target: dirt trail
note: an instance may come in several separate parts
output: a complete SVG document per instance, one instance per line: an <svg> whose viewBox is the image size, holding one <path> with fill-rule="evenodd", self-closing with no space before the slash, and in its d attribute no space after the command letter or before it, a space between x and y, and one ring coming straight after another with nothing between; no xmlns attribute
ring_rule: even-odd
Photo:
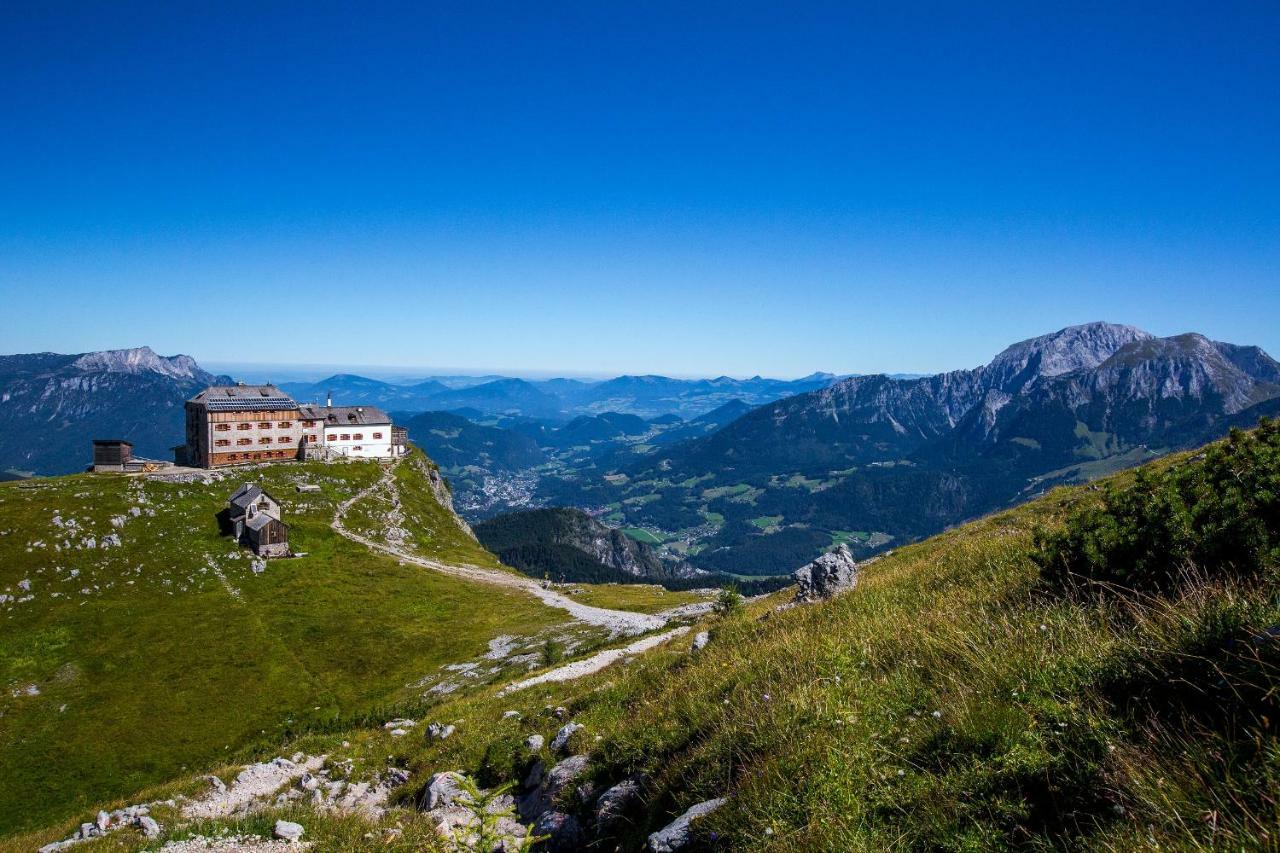
<svg viewBox="0 0 1280 853"><path fill-rule="evenodd" d="M646 614L588 606L556 591L543 588L537 581L506 572L469 565L454 565L424 558L385 542L376 541L346 528L342 521L350 508L379 488L387 485L395 492L394 465L388 468L381 480L339 505L331 526L337 533L370 549L427 569L471 581L520 590L535 596L549 606L564 610L574 618L586 623L606 628L615 634L633 635L656 630L665 626L670 617L665 614Z"/></svg>
<svg viewBox="0 0 1280 853"><path fill-rule="evenodd" d="M504 695L543 683L570 681L598 671L623 658L639 654L657 646L675 637L686 634L690 629L686 626L681 626L662 633L641 638L622 648L605 650L588 657L553 669L536 676L506 685L498 694Z"/></svg>

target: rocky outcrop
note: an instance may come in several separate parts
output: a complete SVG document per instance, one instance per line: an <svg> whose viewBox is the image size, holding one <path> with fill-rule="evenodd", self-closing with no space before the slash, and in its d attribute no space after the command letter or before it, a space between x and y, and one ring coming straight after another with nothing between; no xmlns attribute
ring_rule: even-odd
<svg viewBox="0 0 1280 853"><path fill-rule="evenodd" d="M526 793L517 800L517 810L522 819L528 821L535 820L545 812L552 809L560 795L585 771L589 763L588 755L576 755L565 759L554 766L549 770L545 770L541 761L536 762L525 780Z"/></svg>
<svg viewBox="0 0 1280 853"><path fill-rule="evenodd" d="M643 806L643 779L638 776L632 776L612 786L603 792L596 801L594 813L596 824L599 831L608 832L625 819L640 812Z"/></svg>
<svg viewBox="0 0 1280 853"><path fill-rule="evenodd" d="M694 823L724 805L727 800L722 797L694 805L668 825L661 830L650 835L648 839L648 850L652 853L670 853L688 848L696 840Z"/></svg>
<svg viewBox="0 0 1280 853"><path fill-rule="evenodd" d="M811 602L830 598L854 588L858 582L859 565L846 545L842 544L831 551L822 555L793 573L798 588L795 598L796 602Z"/></svg>
<svg viewBox="0 0 1280 853"><path fill-rule="evenodd" d="M536 577L548 575L557 580L599 582L696 577L701 572L683 561L666 561L649 546L605 525L581 510L569 508L549 508L511 513L494 518L477 525L476 533L482 543L506 563Z"/></svg>
<svg viewBox="0 0 1280 853"><path fill-rule="evenodd" d="M470 526L456 511L454 507L451 489L436 465L428 461L424 454L415 453L410 456L410 464L416 468L426 479L436 500L448 513L461 530L472 539L476 539L475 533Z"/></svg>

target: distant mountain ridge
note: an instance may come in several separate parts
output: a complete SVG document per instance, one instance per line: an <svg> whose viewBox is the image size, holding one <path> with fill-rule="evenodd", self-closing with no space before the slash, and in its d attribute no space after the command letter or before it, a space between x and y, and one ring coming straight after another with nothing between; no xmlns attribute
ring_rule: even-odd
<svg viewBox="0 0 1280 853"><path fill-rule="evenodd" d="M161 356L146 346L136 348L67 355L51 353L0 356L0 468L59 475L84 469L91 459L92 438L121 438L133 441L136 456L171 459L170 448L184 440L183 401L209 384L228 383L232 379L206 372L189 355Z"/></svg>
<svg viewBox="0 0 1280 853"><path fill-rule="evenodd" d="M1068 419L1067 428L1074 431L1077 420L1096 431L1114 432L1128 444L1203 441L1214 421L1280 395L1279 365L1259 349L1212 342L1196 333L1161 339L1134 327L1092 322L1011 345L982 367L905 380L876 376L849 377L822 389L760 407L697 445L683 448L685 458L704 466L716 461L752 468L776 468L779 463L813 471L829 464L899 460L959 431L970 442L994 442L1017 436L1013 425L1030 426L1027 419L1050 408Z"/></svg>
<svg viewBox="0 0 1280 853"><path fill-rule="evenodd" d="M815 373L797 380L779 380L760 377L737 379L723 376L711 379L678 379L655 375L625 375L602 381L567 379L528 380L508 377L483 377L483 381L464 383L457 377L425 380L415 384L396 384L349 374L340 374L315 382L285 382L279 387L301 400L321 400L330 392L337 398L403 411L444 411L473 410L487 416L516 416L566 422L583 415L624 414L649 419L674 414L685 420L695 419L732 402L750 407L825 386L838 379L833 373Z"/></svg>

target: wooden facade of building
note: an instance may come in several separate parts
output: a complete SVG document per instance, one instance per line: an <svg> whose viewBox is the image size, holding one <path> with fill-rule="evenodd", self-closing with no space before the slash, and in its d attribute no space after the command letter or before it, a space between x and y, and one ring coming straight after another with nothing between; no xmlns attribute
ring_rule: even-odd
<svg viewBox="0 0 1280 853"><path fill-rule="evenodd" d="M131 442L119 439L93 439L93 471L121 471L133 458L133 446Z"/></svg>
<svg viewBox="0 0 1280 853"><path fill-rule="evenodd" d="M235 386L217 386L206 389L185 404L187 464L207 468L261 461L275 461L300 458L301 445L304 440L304 426L298 406L292 399L271 385L256 386L239 385Z"/></svg>
<svg viewBox="0 0 1280 853"><path fill-rule="evenodd" d="M389 416L378 407L344 407L300 405L278 389L269 385L211 386L185 403L186 442L180 455L186 465L208 468L267 461L353 458L394 459L406 453L406 432L394 427Z"/></svg>
<svg viewBox="0 0 1280 853"><path fill-rule="evenodd" d="M288 525L282 521L280 504L273 497L256 485L246 483L230 496L227 503L227 516L232 528L232 533L239 543L249 546L259 556L289 556Z"/></svg>

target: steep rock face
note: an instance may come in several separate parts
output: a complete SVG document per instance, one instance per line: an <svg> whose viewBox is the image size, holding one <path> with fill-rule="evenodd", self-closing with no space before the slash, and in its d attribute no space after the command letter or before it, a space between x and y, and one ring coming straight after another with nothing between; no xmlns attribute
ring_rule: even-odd
<svg viewBox="0 0 1280 853"><path fill-rule="evenodd" d="M1280 397L1280 385L1271 380L1279 366L1258 349L1218 344L1196 333L1167 338L1145 338L1127 344L1093 369L1080 369L1045 380L1008 401L993 417L970 418L965 436L975 450L1017 437L1040 444L1041 448L1059 446L1075 455L1100 455L1093 435L1113 436L1116 447L1142 445L1174 447L1212 438L1216 424L1229 422L1231 417L1260 402Z"/></svg>
<svg viewBox="0 0 1280 853"><path fill-rule="evenodd" d="M655 579L694 576L698 572L686 564L666 562L650 547L604 525L579 509L553 508L510 513L484 522L476 527L476 534L484 545L506 563L535 576L546 575L554 579L579 580Z"/></svg>
<svg viewBox="0 0 1280 853"><path fill-rule="evenodd" d="M1136 342L1150 340L1153 335L1131 326L1100 322L1071 327L1014 344L1004 350L982 369L982 382L987 387L1014 393L1034 380L1098 367L1122 349Z"/></svg>
<svg viewBox="0 0 1280 853"><path fill-rule="evenodd" d="M470 526L455 510L452 497L452 491L436 465L430 462L422 455L415 453L410 459L409 464L416 466L423 475L429 484L433 495L437 501L448 513L461 530L472 539L476 539L476 535Z"/></svg>
<svg viewBox="0 0 1280 853"><path fill-rule="evenodd" d="M171 447L183 441L183 401L209 384L231 381L204 371L188 356L161 357L147 347L75 355L43 354L0 357L0 467L50 474L69 473L83 469L91 457L90 442L92 438L122 438L134 442L136 455L169 459Z"/></svg>
<svg viewBox="0 0 1280 853"><path fill-rule="evenodd" d="M166 357L158 355L148 345L138 348L102 351L81 355L70 364L74 369L87 373L120 373L137 375L151 373L176 379L196 379L202 376L209 376L198 365L192 357L185 355Z"/></svg>

